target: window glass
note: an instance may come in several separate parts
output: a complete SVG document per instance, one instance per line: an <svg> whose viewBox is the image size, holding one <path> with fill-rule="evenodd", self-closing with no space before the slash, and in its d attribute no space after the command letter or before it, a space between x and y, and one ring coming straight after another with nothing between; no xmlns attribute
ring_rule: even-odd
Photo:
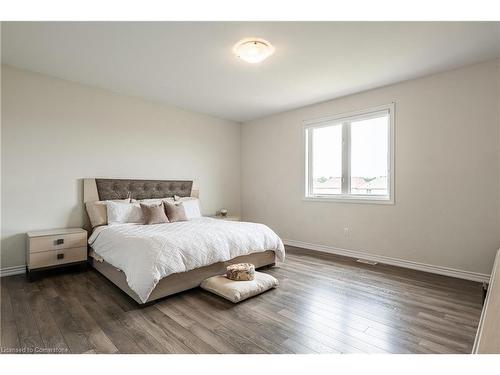
<svg viewBox="0 0 500 375"><path fill-rule="evenodd" d="M351 194L360 195L388 195L388 133L389 129L388 116L385 116L371 119L352 122L350 126L350 174L351 178L350 189Z"/></svg>
<svg viewBox="0 0 500 375"><path fill-rule="evenodd" d="M312 155L313 161L312 165L313 177L313 195L342 194L342 124L337 125L317 128L312 129Z"/></svg>

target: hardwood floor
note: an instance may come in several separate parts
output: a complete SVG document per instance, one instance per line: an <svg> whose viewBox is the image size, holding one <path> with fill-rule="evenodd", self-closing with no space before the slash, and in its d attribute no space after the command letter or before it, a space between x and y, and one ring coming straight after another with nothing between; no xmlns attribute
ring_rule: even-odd
<svg viewBox="0 0 500 375"><path fill-rule="evenodd" d="M34 348L49 348L49 352L94 353L388 353L470 353L481 311L481 285L477 283L384 265L363 265L349 258L288 248L286 263L265 271L280 279L280 288L235 305L198 288L166 298L149 307L141 308L96 271L52 275L30 283L21 275L1 278L1 345L3 353L10 348L23 348L27 351L41 351Z"/></svg>

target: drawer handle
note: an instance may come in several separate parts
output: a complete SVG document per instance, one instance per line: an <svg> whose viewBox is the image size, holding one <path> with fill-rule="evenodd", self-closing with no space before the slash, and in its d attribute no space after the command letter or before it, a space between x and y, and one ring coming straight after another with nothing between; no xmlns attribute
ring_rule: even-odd
<svg viewBox="0 0 500 375"><path fill-rule="evenodd" d="M56 245L62 245L64 243L64 239L57 239L55 242Z"/></svg>
<svg viewBox="0 0 500 375"><path fill-rule="evenodd" d="M58 259L63 259L64 258L64 254L62 252L61 254L57 254L57 259L60 260Z"/></svg>

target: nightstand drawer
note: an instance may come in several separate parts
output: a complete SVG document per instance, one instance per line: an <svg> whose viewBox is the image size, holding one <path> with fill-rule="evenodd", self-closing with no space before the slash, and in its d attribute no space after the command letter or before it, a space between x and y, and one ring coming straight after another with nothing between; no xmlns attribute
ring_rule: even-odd
<svg viewBox="0 0 500 375"><path fill-rule="evenodd" d="M87 236L85 232L82 233L77 233L56 235L35 237L29 238L28 244L30 253L43 252L51 250L68 249L68 248L87 247Z"/></svg>
<svg viewBox="0 0 500 375"><path fill-rule="evenodd" d="M33 269L37 268L53 266L57 265L62 264L87 260L87 246L82 247L39 252L29 254L29 269Z"/></svg>

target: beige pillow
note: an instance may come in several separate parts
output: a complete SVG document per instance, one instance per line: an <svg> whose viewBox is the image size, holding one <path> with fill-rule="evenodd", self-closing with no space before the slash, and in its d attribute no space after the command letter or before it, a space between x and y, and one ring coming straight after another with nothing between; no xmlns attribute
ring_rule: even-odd
<svg viewBox="0 0 500 375"><path fill-rule="evenodd" d="M145 224L148 225L157 224L168 223L169 221L162 203L154 205L141 203L140 204L144 219Z"/></svg>
<svg viewBox="0 0 500 375"><path fill-rule="evenodd" d="M164 208L169 221L171 222L186 221L188 220L184 207L181 205L172 204L167 202L163 202Z"/></svg>
<svg viewBox="0 0 500 375"><path fill-rule="evenodd" d="M107 201L95 201L91 202L86 202L85 204L92 228L99 226L108 224L107 211L107 207L106 205ZM121 200L111 200L114 202L130 203L130 199L123 199Z"/></svg>
<svg viewBox="0 0 500 375"><path fill-rule="evenodd" d="M234 303L236 303L259 294L272 288L278 287L278 280L271 275L259 272L256 271L254 280L246 281L234 281L229 279L225 276L214 276L207 279L201 283L201 287L206 290L222 297Z"/></svg>

